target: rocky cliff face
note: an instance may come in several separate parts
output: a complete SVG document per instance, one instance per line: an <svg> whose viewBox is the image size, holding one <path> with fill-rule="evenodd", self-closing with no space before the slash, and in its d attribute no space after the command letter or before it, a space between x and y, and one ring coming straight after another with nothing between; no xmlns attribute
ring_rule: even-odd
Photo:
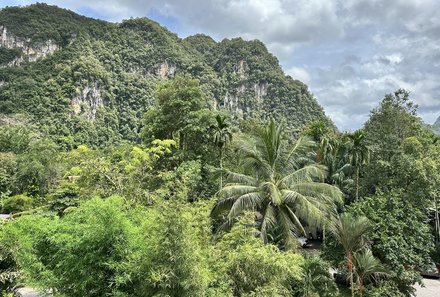
<svg viewBox="0 0 440 297"><path fill-rule="evenodd" d="M284 122L288 133L297 133L306 125L319 120L332 125L306 85L285 75L276 57L271 54L263 43L257 40L247 41L240 38L228 39L218 42L207 36L197 35L182 40L175 34L151 20L144 18L127 20L117 24L90 19L56 7L42 4L37 4L26 7L6 8L0 11L0 63L1 113L26 115L36 124L46 125L52 135L60 135L60 144L69 148L71 139L77 139L86 144L98 145L123 139L138 141L143 124L144 113L154 105L157 86L165 80L181 74L198 80L206 99L206 104L230 112L233 118L264 120L271 118Z"/></svg>
<svg viewBox="0 0 440 297"><path fill-rule="evenodd" d="M34 44L31 44L31 40L29 39L24 40L13 35L9 33L6 26L0 26L0 46L9 49L21 49L21 55L8 62L6 66L18 66L24 62L34 62L51 54L60 49L58 45L51 40Z"/></svg>
<svg viewBox="0 0 440 297"><path fill-rule="evenodd" d="M170 78L174 76L176 72L177 68L174 64L166 62L163 62L156 68L155 73L158 76L163 79L166 78Z"/></svg>
<svg viewBox="0 0 440 297"><path fill-rule="evenodd" d="M232 71L239 80L238 86L231 90L227 90L225 94L222 102L216 102L217 106L221 106L234 114L241 119L254 108L261 105L268 93L269 84L265 81L257 82L252 82L249 78L249 73L253 71L249 66L246 60L240 60L232 65ZM249 98L253 98L253 105L249 104Z"/></svg>
<svg viewBox="0 0 440 297"><path fill-rule="evenodd" d="M72 109L72 115L80 115L84 116L88 120L94 122L99 108L103 106L103 99L101 94L101 90L96 82L92 82L84 87L78 87L76 90L77 96L74 97L70 104Z"/></svg>

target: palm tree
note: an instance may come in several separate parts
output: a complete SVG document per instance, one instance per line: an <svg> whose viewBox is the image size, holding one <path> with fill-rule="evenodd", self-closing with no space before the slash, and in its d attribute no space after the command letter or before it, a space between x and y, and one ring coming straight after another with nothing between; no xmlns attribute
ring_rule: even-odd
<svg viewBox="0 0 440 297"><path fill-rule="evenodd" d="M355 199L358 200L359 196L359 178L360 174L361 166L369 162L370 150L365 141L365 134L361 128L353 133L348 135L349 142L347 148L348 159L350 164L354 167L355 171L355 182L356 190Z"/></svg>
<svg viewBox="0 0 440 297"><path fill-rule="evenodd" d="M370 228L369 222L367 218L363 216L359 217L355 217L349 213L343 213L339 219L335 221L331 229L332 232L337 241L343 246L346 256L348 267L352 297L354 297L353 274L353 253L354 253L364 248L367 244L366 238L366 234Z"/></svg>
<svg viewBox="0 0 440 297"><path fill-rule="evenodd" d="M316 154L316 162L320 163L325 162L326 156L333 153L335 146L335 138L331 130L324 122L320 121L316 121L309 125L306 130L306 134L310 137L318 144Z"/></svg>
<svg viewBox="0 0 440 297"><path fill-rule="evenodd" d="M373 256L372 251L368 249L361 252L356 253L353 255L354 273L358 287L360 295L362 297L362 294L365 282L372 279L376 279L382 276L388 275L387 271L380 261Z"/></svg>
<svg viewBox="0 0 440 297"><path fill-rule="evenodd" d="M314 164L304 164L308 160L302 156L313 148L314 142L304 138L298 140L293 147L288 150L286 146L287 142L282 140L282 129L272 119L265 128L260 130L255 137L238 139L238 150L241 154L244 173L228 172L229 183L224 186L219 192L219 199L212 210L212 216L216 217L224 211L228 212L226 221L219 230L224 230L230 227L240 215L247 211L254 211L262 239L267 244L269 233L281 236L281 240L286 248L292 247L295 237L301 234L305 235L304 224L319 227L323 225L326 217L335 213L335 205L342 202L342 193L337 187L323 183L325 171L322 166Z"/></svg>
<svg viewBox="0 0 440 297"><path fill-rule="evenodd" d="M319 257L314 256L312 257L306 257L301 267L303 271L303 281L297 287L295 296L307 297L320 295L319 292L324 292L329 293L337 291L336 285L331 276L329 271L330 267L326 262Z"/></svg>
<svg viewBox="0 0 440 297"><path fill-rule="evenodd" d="M222 116L218 114L216 117L216 125L212 127L214 130L214 144L219 148L220 160L220 190L223 186L223 160L224 150L228 142L232 141L232 133L230 130L230 126L227 122L226 120L226 116Z"/></svg>

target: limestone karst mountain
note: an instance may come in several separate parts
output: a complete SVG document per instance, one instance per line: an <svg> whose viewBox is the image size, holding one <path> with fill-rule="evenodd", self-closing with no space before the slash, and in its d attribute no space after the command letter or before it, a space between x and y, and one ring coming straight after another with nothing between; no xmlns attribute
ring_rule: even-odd
<svg viewBox="0 0 440 297"><path fill-rule="evenodd" d="M285 75L276 57L269 53L264 44L258 40L246 41L240 38L218 42L205 35L196 35L182 39L154 21L144 18L126 20L120 23L111 23L84 17L67 10L44 4L37 4L23 7L7 7L0 11L0 112L8 115L23 114L66 147L75 142L97 145L123 140L138 140L144 114L154 103L154 91L158 84L177 75L189 75L199 80L205 94L207 107L229 110L236 119L266 119L272 117L285 122L289 131L294 132L314 121L321 120L333 125L304 83Z"/></svg>

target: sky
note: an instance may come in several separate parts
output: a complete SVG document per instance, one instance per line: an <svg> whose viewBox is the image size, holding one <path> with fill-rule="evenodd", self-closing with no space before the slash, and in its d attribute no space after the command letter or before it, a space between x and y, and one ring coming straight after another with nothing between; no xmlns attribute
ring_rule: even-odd
<svg viewBox="0 0 440 297"><path fill-rule="evenodd" d="M434 0L186 0L48 0L44 2L67 8L84 15L116 22L132 17L147 16L176 33L182 38L197 33L205 33L220 41L224 38L242 37L246 39L258 39L264 42L270 51L277 56L285 72L293 77L306 83L311 91L340 130L354 130L360 128L367 119L371 110L378 105L385 94L391 93L400 88L410 91L412 100L419 105L419 114L427 124L432 124L440 114L440 13L440 0ZM0 0L0 7L16 5L27 5L36 1Z"/></svg>

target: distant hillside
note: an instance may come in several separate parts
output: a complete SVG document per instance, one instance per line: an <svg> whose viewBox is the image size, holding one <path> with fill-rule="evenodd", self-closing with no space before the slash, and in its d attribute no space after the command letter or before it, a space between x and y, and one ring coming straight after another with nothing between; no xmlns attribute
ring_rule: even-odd
<svg viewBox="0 0 440 297"><path fill-rule="evenodd" d="M36 4L24 7L7 7L0 11L0 111L5 115L24 114L66 148L82 143L98 146L123 140L138 141L143 115L154 103L154 90L158 84L179 74L192 76L198 79L206 96L206 104L211 107L230 111L236 119L266 119L272 117L285 122L289 130L295 132L314 121L321 120L333 126L305 84L284 74L277 60L260 41L246 41L240 38L218 42L205 35L197 35L182 39L148 18L126 20L119 24L111 23L84 17L67 10L44 4Z"/></svg>

